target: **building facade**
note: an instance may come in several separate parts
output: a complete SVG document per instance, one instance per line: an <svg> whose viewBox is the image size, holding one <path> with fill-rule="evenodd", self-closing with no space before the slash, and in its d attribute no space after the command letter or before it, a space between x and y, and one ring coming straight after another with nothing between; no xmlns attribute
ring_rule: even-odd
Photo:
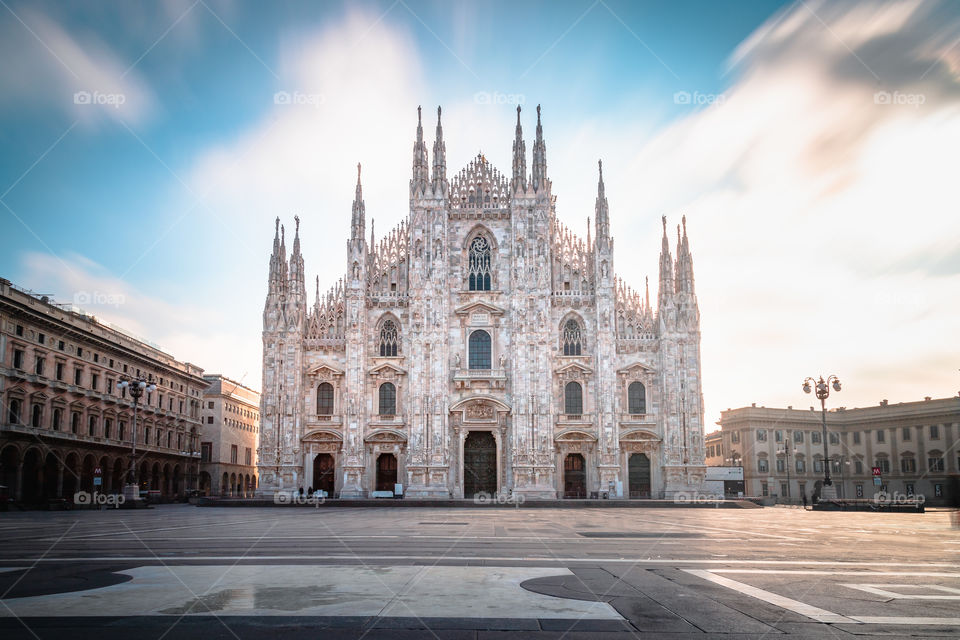
<svg viewBox="0 0 960 640"><path fill-rule="evenodd" d="M0 421L0 480L13 499L31 504L59 498L71 500L77 491L119 493L130 478L130 460L134 459L140 489L156 492L171 500L196 487L201 397L206 384L199 367L177 360L164 352L88 316L15 287L8 280L0 279L0 395L3 409ZM134 405L126 390L117 387L119 380L138 377L150 379L158 386L154 393L145 393L138 403L135 458L133 454Z"/></svg>
<svg viewBox="0 0 960 640"><path fill-rule="evenodd" d="M204 375L208 385L204 392L201 413L199 491L204 495L243 497L254 495L257 484L256 452L259 433L260 393L219 374Z"/></svg>
<svg viewBox="0 0 960 640"><path fill-rule="evenodd" d="M955 501L960 459L960 397L894 404L884 401L873 407L829 410L827 414L827 442L831 477L840 498L874 498L875 494L922 495L928 504L943 505ZM754 406L721 412L721 430L707 435L707 465L714 466L743 464L747 496L773 496L796 503L805 495L810 499L819 493L824 474L821 410L774 409ZM875 484L874 468L879 470L879 482Z"/></svg>
<svg viewBox="0 0 960 640"><path fill-rule="evenodd" d="M657 305L616 276L610 218L601 169L592 228L580 239L557 218L539 109L529 172L518 107L511 175L500 173L481 154L449 180L439 108L431 165L419 118L415 134L407 219L380 240L366 226L359 165L344 278L324 294L308 304L298 222L290 257L278 218L263 318L263 374L259 463L263 492L309 486L343 497L359 497L405 485L405 496L467 498L484 494L521 495L527 498L584 497L608 492L612 497L666 497L700 487L704 472L699 316L687 231L677 226L676 258L671 254L664 217Z"/></svg>

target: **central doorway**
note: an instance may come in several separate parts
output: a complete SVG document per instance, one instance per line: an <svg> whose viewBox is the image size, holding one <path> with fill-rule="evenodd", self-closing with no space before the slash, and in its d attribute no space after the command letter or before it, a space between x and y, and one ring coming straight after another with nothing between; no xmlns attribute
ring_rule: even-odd
<svg viewBox="0 0 960 640"><path fill-rule="evenodd" d="M315 456L313 463L313 485L314 490L320 490L326 492L326 496L331 498L334 497L335 465L334 457L328 453L320 453Z"/></svg>
<svg viewBox="0 0 960 640"><path fill-rule="evenodd" d="M464 443L463 460L464 498L472 498L482 493L493 496L497 491L497 453L496 442L491 432L487 431L470 431L467 436Z"/></svg>
<svg viewBox="0 0 960 640"><path fill-rule="evenodd" d="M585 461L583 455L578 453L567 455L564 462L564 498L586 498L586 478Z"/></svg>
<svg viewBox="0 0 960 640"><path fill-rule="evenodd" d="M629 469L629 494L630 498L650 498L651 483L650 476L650 461L646 454L642 453L636 453L631 455L628 465Z"/></svg>
<svg viewBox="0 0 960 640"><path fill-rule="evenodd" d="M397 459L395 455L388 453L384 453L377 458L376 479L376 491L388 491L393 492L397 481Z"/></svg>

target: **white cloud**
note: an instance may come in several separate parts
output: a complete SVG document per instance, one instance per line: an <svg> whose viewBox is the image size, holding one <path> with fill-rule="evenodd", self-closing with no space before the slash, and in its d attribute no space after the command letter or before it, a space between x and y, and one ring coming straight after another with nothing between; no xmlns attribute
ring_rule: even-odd
<svg viewBox="0 0 960 640"><path fill-rule="evenodd" d="M944 53L960 33L956 15L950 22L920 3L853 6L812 4L775 17L742 45L733 58L738 77L721 102L674 123L641 150L629 170L643 186L631 194L639 209L687 214L703 321L704 389L709 423L718 418L721 409L757 402L771 406L800 405L807 399L799 390L801 378L814 373L837 373L848 382L836 405L870 405L882 398L900 401L956 394L958 346L953 338L960 328L960 263L936 273L919 268L902 268L917 255L949 256L960 233L960 218L944 211L952 205L956 143L960 138L960 105L956 67ZM875 98L876 91L921 97L923 105L891 105ZM633 258L620 252L618 267L631 269Z"/></svg>
<svg viewBox="0 0 960 640"><path fill-rule="evenodd" d="M144 121L156 108L156 99L151 89L135 70L127 70L132 61L126 62L102 40L88 34L81 38L69 33L50 17L33 10L18 11L19 20L9 16L0 25L0 57L5 61L0 67L0 85L5 89L0 95L0 103L21 111L25 105L51 107L64 111L86 125L93 126L102 119L122 119L133 124Z"/></svg>
<svg viewBox="0 0 960 640"><path fill-rule="evenodd" d="M243 383L253 388L260 388L259 370L251 370L251 363L259 363L258 341L251 344L250 339L236 323L232 309L207 306L204 299L188 305L171 304L163 299L145 293L129 283L109 273L106 269L87 258L73 254L57 257L39 253L25 253L16 281L24 284L43 283L43 293L50 294L55 302L74 305L104 324L113 325L160 348L179 360L193 363L209 372L221 372L236 379L243 377Z"/></svg>

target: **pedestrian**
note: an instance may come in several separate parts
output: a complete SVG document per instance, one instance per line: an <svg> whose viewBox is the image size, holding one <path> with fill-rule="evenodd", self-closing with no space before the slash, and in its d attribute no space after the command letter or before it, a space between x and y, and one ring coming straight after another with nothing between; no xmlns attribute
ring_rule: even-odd
<svg viewBox="0 0 960 640"><path fill-rule="evenodd" d="M802 493L802 497L803 507L806 511L807 508L807 503L808 505L807 497L805 493Z"/></svg>
<svg viewBox="0 0 960 640"><path fill-rule="evenodd" d="M314 494L314 490L312 486L310 486L307 492L308 496L312 496Z"/></svg>
<svg viewBox="0 0 960 640"><path fill-rule="evenodd" d="M304 489L301 485L301 487L299 487L299 496L302 498L304 495Z"/></svg>

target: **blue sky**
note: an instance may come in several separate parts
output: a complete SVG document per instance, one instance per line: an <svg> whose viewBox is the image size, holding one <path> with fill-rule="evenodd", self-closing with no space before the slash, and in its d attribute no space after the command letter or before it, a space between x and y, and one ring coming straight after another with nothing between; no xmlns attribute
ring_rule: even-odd
<svg viewBox="0 0 960 640"><path fill-rule="evenodd" d="M824 367L848 379L849 405L954 394L958 386L956 335L959 261L956 199L947 188L958 136L959 8L951 3L874 4L802 2L312 3L302 2L40 3L5 1L0 10L0 150L0 275L66 302L86 293L86 309L160 343L176 356L258 386L261 310L274 217L302 218L308 278L318 275L324 291L342 274L355 164L363 162L368 213L381 236L404 217L417 104L425 106L430 142L435 106L441 103L451 174L481 150L500 168L508 170L516 102L521 103L528 140L542 103L548 160L561 219L583 234L593 207L597 158L604 158L619 273L637 287L656 273L661 215L687 214L704 324L704 366L708 427L728 405L803 403L798 381ZM278 90L303 98L300 104L276 105ZM78 91L101 97L107 104L76 104Z"/></svg>

